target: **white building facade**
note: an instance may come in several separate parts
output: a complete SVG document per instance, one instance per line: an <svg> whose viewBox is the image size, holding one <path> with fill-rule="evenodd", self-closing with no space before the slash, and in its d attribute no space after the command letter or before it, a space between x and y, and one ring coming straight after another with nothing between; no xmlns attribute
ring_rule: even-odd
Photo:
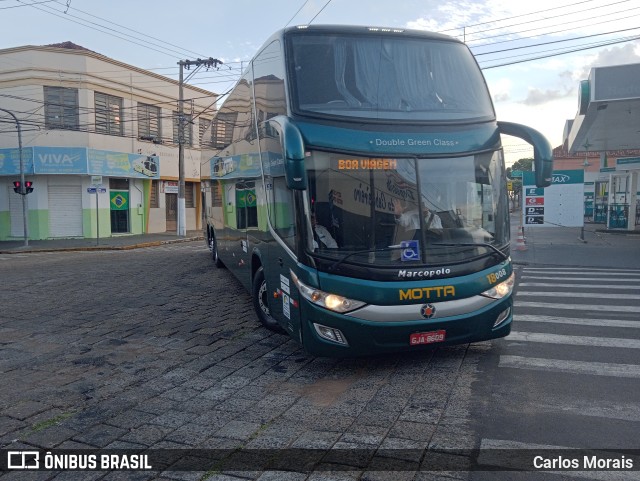
<svg viewBox="0 0 640 481"><path fill-rule="evenodd" d="M27 46L0 50L0 110L0 148L0 241L24 236L22 196L14 192L13 181L20 180L22 170L26 179L33 182L33 192L25 196L29 239L40 239L71 237L88 237L177 231L178 150L180 129L178 113L178 81L116 61L72 44L68 43L45 47ZM201 137L212 116L216 95L211 92L185 84L183 109L185 201L187 230L201 229L200 150ZM18 131L11 115L3 111L8 111L17 117L21 127L22 153L18 148Z"/></svg>

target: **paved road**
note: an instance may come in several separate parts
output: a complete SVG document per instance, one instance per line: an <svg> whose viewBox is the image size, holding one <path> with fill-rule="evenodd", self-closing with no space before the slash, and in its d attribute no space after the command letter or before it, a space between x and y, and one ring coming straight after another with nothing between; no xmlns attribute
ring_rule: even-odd
<svg viewBox="0 0 640 481"><path fill-rule="evenodd" d="M596 450L640 449L640 407L638 403L640 389L640 270L581 268L564 268L526 267L521 270L516 300L516 318L511 336L494 343L494 347L481 362L481 369L486 373L481 384L474 386L474 397L478 402L481 446L519 451L525 449L544 450L570 458L571 454L566 448L588 448ZM609 472L563 475L570 479L636 480L640 475L636 472ZM515 480L519 476L492 473L491 479ZM503 457L497 464L508 468L511 462ZM594 451L600 457L604 451Z"/></svg>
<svg viewBox="0 0 640 481"><path fill-rule="evenodd" d="M326 448L331 446L368 449L373 447L416 449L438 445L467 447L472 435L468 406L479 360L490 347L490 343L441 349L431 354L352 360L313 359L305 355L292 340L258 327L249 297L227 271L213 268L207 249L200 242L126 251L51 253L0 256L0 267L5 283L1 294L4 315L0 324L0 372L3 382L0 392L0 444L6 447L191 448ZM165 479L198 479L202 473L165 472ZM363 474L357 470L337 473L345 479L355 479ZM244 473L238 475L269 480L268 474ZM215 474L222 479L236 479L232 474ZM328 479L319 473L308 479ZM422 472L417 479L432 479Z"/></svg>
<svg viewBox="0 0 640 481"><path fill-rule="evenodd" d="M305 355L292 340L260 328L247 295L227 271L213 268L206 248L199 242L126 251L76 252L0 255L2 281L0 329L0 448L92 448L315 449L396 450L391 462L412 462L421 449L460 450L448 471L363 471L356 460L339 458L333 472L311 474L248 471L89 473L69 472L9 473L3 479L209 479L228 481L243 479L276 480L369 480L496 479L497 473L467 473L455 469L466 465L466 450L480 446L525 447L540 444L565 447L627 447L640 426L635 402L640 391L637 360L638 274L611 278L608 271L563 271L522 267L514 336L503 340L439 349L427 355L408 354L355 360L314 359ZM626 310L602 310L602 306L628 306ZM545 479L564 479L565 475L545 475ZM591 476L583 479L629 479ZM591 293L589 298L577 298L582 291ZM525 479L542 479L535 472ZM618 293L625 298L603 298Z"/></svg>

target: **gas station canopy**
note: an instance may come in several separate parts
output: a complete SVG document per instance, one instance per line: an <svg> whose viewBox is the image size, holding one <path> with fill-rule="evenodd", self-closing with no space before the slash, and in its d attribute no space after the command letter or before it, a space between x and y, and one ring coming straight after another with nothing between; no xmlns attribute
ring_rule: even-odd
<svg viewBox="0 0 640 481"><path fill-rule="evenodd" d="M614 66L592 68L588 79L580 82L578 111L568 136L569 151L573 153L581 151L603 151L640 149L640 63Z"/></svg>

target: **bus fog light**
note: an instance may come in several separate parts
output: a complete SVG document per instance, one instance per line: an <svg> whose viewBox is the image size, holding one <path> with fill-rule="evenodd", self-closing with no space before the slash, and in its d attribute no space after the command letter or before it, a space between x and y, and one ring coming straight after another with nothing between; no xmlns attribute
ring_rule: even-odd
<svg viewBox="0 0 640 481"><path fill-rule="evenodd" d="M349 346L342 332L338 329L314 323L315 330L320 337L329 341L347 346Z"/></svg>
<svg viewBox="0 0 640 481"><path fill-rule="evenodd" d="M500 313L495 321L493 326L494 328L498 326L508 318L510 314L511 310L511 308L509 307Z"/></svg>

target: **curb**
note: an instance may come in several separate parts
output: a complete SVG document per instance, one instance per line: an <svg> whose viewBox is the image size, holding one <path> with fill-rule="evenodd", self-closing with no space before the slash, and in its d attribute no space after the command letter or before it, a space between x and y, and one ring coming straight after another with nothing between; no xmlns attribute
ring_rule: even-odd
<svg viewBox="0 0 640 481"><path fill-rule="evenodd" d="M204 236L199 236L182 239L175 239L144 242L136 244L117 246L100 245L94 246L63 247L57 248L37 248L25 250L0 250L0 254L26 254L35 253L58 252L87 251L99 251L122 250L130 250L148 247L153 247L170 244L192 242L204 240Z"/></svg>

